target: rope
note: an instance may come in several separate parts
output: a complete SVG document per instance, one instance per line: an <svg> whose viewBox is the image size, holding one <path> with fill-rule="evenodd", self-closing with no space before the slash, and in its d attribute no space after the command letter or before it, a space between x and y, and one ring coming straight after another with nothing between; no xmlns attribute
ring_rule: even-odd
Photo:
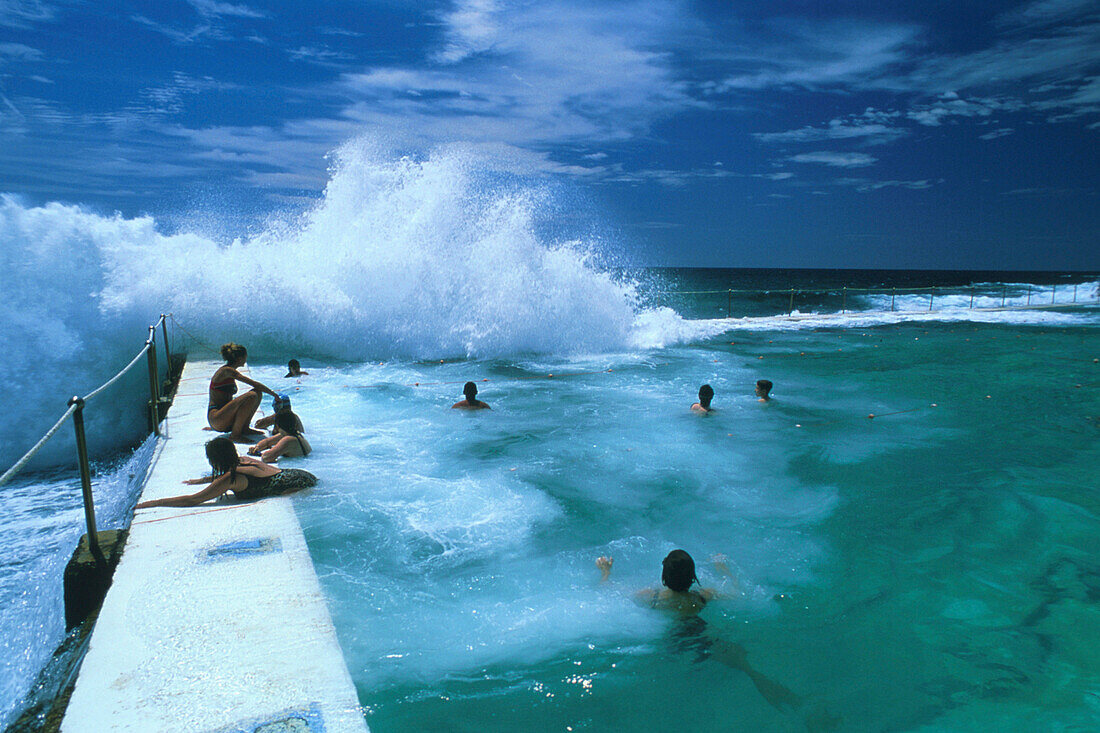
<svg viewBox="0 0 1100 733"><path fill-rule="evenodd" d="M113 377L91 393L84 397L84 401L87 402L98 395L116 382L131 368L136 364L140 357L146 353L151 346L146 344L138 353L130 363L121 370Z"/></svg>
<svg viewBox="0 0 1100 733"><path fill-rule="evenodd" d="M214 353L220 355L220 348L214 346L195 336L181 324L179 322L173 314L169 314L174 324L186 335L198 344L210 350Z"/></svg>
<svg viewBox="0 0 1100 733"><path fill-rule="evenodd" d="M6 472L0 478L0 487L8 483L45 444L57 431L61 426L77 409L77 404L72 404L62 416L30 450Z"/></svg>
<svg viewBox="0 0 1100 733"><path fill-rule="evenodd" d="M252 505L252 502L250 502L200 511L181 514L176 514L171 516L154 519L144 520L134 520L131 524L133 525L159 522L191 516L234 509Z"/></svg>
<svg viewBox="0 0 1100 733"><path fill-rule="evenodd" d="M57 431L60 427L77 409L77 405L72 404L64 414L28 452L14 465L0 477L0 487L12 479ZM84 403L91 401L114 384L137 363L140 358L151 348L153 344L147 343L135 356L130 362L106 382L83 398ZM155 340L155 329L164 319L163 315L153 327L153 336Z"/></svg>

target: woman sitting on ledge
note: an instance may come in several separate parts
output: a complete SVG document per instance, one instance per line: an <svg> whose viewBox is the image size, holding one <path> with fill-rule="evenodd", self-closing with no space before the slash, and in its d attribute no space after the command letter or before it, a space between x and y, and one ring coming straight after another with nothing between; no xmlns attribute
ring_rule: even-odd
<svg viewBox="0 0 1100 733"><path fill-rule="evenodd" d="M185 484L211 484L206 488L194 494L153 500L139 503L134 509L158 507L186 507L195 506L222 496L228 491L232 491L238 500L254 500L266 497L285 494L314 486L318 479L307 471L296 469L281 469L250 457L238 457L234 442L224 437L218 437L206 443L206 454L213 471L210 477L185 480Z"/></svg>
<svg viewBox="0 0 1100 733"><path fill-rule="evenodd" d="M276 392L262 384L243 375L238 371L247 361L247 350L239 344L227 343L221 347L221 354L227 363L217 369L211 379L209 391L208 422L211 428L220 432L230 432L230 438L236 442L245 442L263 436L263 432L249 428L252 418L260 405L262 391L277 397ZM237 392L236 380L252 386L251 390L237 397L232 396Z"/></svg>

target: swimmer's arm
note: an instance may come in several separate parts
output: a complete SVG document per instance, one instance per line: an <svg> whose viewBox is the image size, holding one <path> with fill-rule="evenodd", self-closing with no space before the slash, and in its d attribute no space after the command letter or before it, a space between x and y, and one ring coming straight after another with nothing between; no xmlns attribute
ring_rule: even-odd
<svg viewBox="0 0 1100 733"><path fill-rule="evenodd" d="M264 451L261 457L264 463L273 463L281 456L285 454L290 447L296 442L294 438L290 436L282 436L272 444L268 450Z"/></svg>
<svg viewBox="0 0 1100 733"><path fill-rule="evenodd" d="M257 390L271 395L275 398L278 394L263 384L250 378L245 376L235 369L229 369L230 372L235 380L243 382L248 385Z"/></svg>
<svg viewBox="0 0 1100 733"><path fill-rule="evenodd" d="M716 572L722 577L724 581L730 581L733 585L733 590L740 595L740 585L738 577L730 570L728 563L728 557L722 554L716 554L711 557L711 561ZM729 597L724 594L720 594L716 591L708 589L714 597Z"/></svg>
<svg viewBox="0 0 1100 733"><path fill-rule="evenodd" d="M216 477L212 475L198 478L184 480L182 483L189 485L199 485L209 483L213 481Z"/></svg>
<svg viewBox="0 0 1100 733"><path fill-rule="evenodd" d="M261 453L269 447L277 443L280 437L281 436L270 436L262 439L248 449L246 454L253 456L259 455Z"/></svg>
<svg viewBox="0 0 1100 733"><path fill-rule="evenodd" d="M266 429L274 424L275 416L276 415L272 414L259 419L254 422L254 427L258 429Z"/></svg>
<svg viewBox="0 0 1100 733"><path fill-rule="evenodd" d="M215 479L208 487L194 494L159 499L138 503L134 510L157 507L186 507L197 506L205 502L223 495L229 490L231 482L229 474L223 474Z"/></svg>
<svg viewBox="0 0 1100 733"><path fill-rule="evenodd" d="M595 563L601 572L600 584L608 582L611 569L613 565L613 558L609 556L601 556L596 559Z"/></svg>

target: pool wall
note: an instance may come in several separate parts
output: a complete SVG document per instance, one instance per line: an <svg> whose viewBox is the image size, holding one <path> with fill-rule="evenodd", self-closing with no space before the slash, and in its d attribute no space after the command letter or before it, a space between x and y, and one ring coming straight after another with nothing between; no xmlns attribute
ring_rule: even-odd
<svg viewBox="0 0 1100 733"><path fill-rule="evenodd" d="M198 507L145 509L136 512L127 545L102 608L60 730L74 733L92 730L133 731L203 730L223 733L263 729L367 732L367 727L290 497L275 497L252 503L212 503ZM170 416L161 424L165 439L143 491L143 501L194 491L180 481L208 473L202 445L216 434L204 430L207 403L206 380L219 364L199 362L186 365Z"/></svg>

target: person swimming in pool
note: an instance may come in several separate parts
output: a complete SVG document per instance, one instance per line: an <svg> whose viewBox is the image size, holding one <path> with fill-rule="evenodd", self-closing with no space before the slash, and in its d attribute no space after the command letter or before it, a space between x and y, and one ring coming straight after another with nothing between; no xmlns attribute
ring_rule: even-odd
<svg viewBox="0 0 1100 733"><path fill-rule="evenodd" d="M296 422L296 428L299 433L305 432L304 427L299 417L293 413L289 396L285 394L279 394L274 397L272 406L273 410L272 414L259 419L254 424L254 428L265 430L274 426L276 417L280 414L285 412L294 415ZM274 435L274 428L271 435Z"/></svg>
<svg viewBox="0 0 1100 733"><path fill-rule="evenodd" d="M264 436L262 432L249 427L251 420L261 403L261 392L277 396L275 392L263 384L241 374L239 370L247 361L247 350L239 344L227 343L221 347L221 355L227 362L217 369L211 379L209 388L208 423L211 428L220 432L229 432L232 440L236 442L245 442ZM237 380L248 385L253 389L235 398Z"/></svg>
<svg viewBox="0 0 1100 733"><path fill-rule="evenodd" d="M761 403L770 401L770 392L773 386L772 382L766 379L761 379L756 382L755 393Z"/></svg>
<svg viewBox="0 0 1100 733"><path fill-rule="evenodd" d="M476 398L478 392L476 383L469 381L464 384L463 392L465 399L452 405L452 409L478 410L485 409L491 409L488 404Z"/></svg>
<svg viewBox="0 0 1100 733"><path fill-rule="evenodd" d="M691 411L703 414L709 414L716 411L710 406L714 395L714 390L709 384L705 384L700 387L698 395L699 401L691 406Z"/></svg>
<svg viewBox="0 0 1100 733"><path fill-rule="evenodd" d="M738 644L727 641L709 631L705 620L698 616L710 601L722 597L716 589L700 587L693 590L692 585L699 584L693 558L685 550L677 549L670 552L662 562L662 589L650 588L636 593L637 602L650 608L676 613L677 624L672 631L671 640L676 651L694 653L697 662L713 659L727 666L745 673L768 703L780 710L798 707L801 701L796 695L783 685L767 677L752 667L747 660L747 650ZM609 556L600 556L595 562L601 573L601 583L608 582L614 559ZM724 556L716 555L712 561L717 572L736 581Z"/></svg>
<svg viewBox="0 0 1100 733"><path fill-rule="evenodd" d="M303 457L308 456L312 449L309 443L301 433L301 423L296 414L288 410L275 414L273 424L273 434L250 447L247 452L249 455L260 456L265 463L274 463L280 456L293 457Z"/></svg>
<svg viewBox="0 0 1100 733"><path fill-rule="evenodd" d="M238 456L235 445L229 438L217 437L206 443L206 455L212 469L212 476L186 480L182 483L194 485L208 483L208 487L194 494L171 497L141 502L135 506L135 510L156 507L191 507L218 498L231 491L238 500L250 501L266 497L286 494L314 486L318 480L311 473L298 469L281 469L251 457Z"/></svg>
<svg viewBox="0 0 1100 733"><path fill-rule="evenodd" d="M310 374L309 372L301 370L300 362L296 359L290 359L288 363L288 372L284 378L289 378L302 376Z"/></svg>

